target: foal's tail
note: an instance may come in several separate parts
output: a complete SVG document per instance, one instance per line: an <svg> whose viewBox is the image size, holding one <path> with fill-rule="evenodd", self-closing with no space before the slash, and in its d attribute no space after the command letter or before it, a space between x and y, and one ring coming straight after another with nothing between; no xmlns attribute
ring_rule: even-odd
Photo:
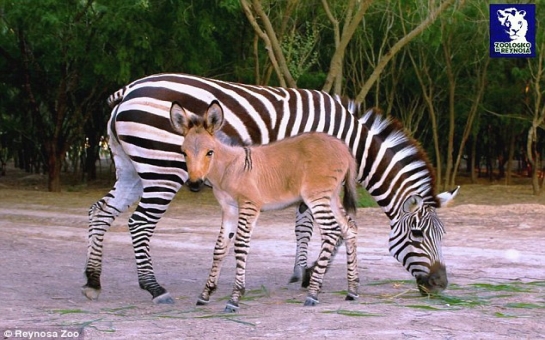
<svg viewBox="0 0 545 340"><path fill-rule="evenodd" d="M356 165L354 159L350 159L350 165L344 179L344 187L343 206L347 213L351 215L355 215L357 208L357 199L356 176Z"/></svg>

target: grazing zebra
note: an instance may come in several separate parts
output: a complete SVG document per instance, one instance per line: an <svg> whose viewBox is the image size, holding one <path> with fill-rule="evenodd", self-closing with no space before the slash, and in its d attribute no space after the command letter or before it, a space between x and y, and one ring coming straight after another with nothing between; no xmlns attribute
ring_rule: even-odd
<svg viewBox="0 0 545 340"><path fill-rule="evenodd" d="M388 168L388 160L397 160L396 153L408 154L394 145L386 152L378 147L382 143L376 127L369 128L360 122L337 100L328 94L320 91L246 85L181 74L159 74L137 80L112 95L109 100L112 111L108 127L109 141L116 167L116 182L110 192L90 207L89 216L88 250L85 271L87 281L81 290L88 299L97 299L101 290L102 252L104 235L115 218L139 200L138 204L128 223L136 260L139 286L151 293L154 303L174 303L169 293L156 282L150 252L150 239L157 223L165 212L176 193L188 179L186 165L179 148L184 139L172 129L169 119L169 112L172 101L183 102L186 110L195 113L205 112L210 102L216 99L223 107L226 122L222 130L222 138L232 144L265 144L307 131L325 132L342 140L351 148L358 165L358 181L364 181L369 173L374 173L373 178L366 178L370 189L374 182L383 183L377 171L377 166L388 170L388 181L396 179L396 175L413 180L410 174L416 171L422 180L414 183L395 181L406 186L383 192L371 191L381 205L393 204L385 210L394 224L400 220L399 209L410 192L423 198L422 212L435 216L435 208L441 204L434 192L435 188L431 167L418 147L409 157L417 166ZM299 207L297 221L308 220L309 211L304 207ZM432 275L432 266L422 269L423 275ZM393 131L393 127L384 130L404 137L402 132ZM296 268L301 268L304 260L298 258ZM424 249L423 257L435 258ZM432 248L441 248L439 243ZM416 228L423 226L417 223Z"/></svg>
<svg viewBox="0 0 545 340"><path fill-rule="evenodd" d="M318 295L330 257L341 235L345 241L347 249L348 293L346 299L353 300L357 297L358 279L357 269L356 228L351 228L346 213L355 214L357 201L356 180L356 166L353 156L345 143L324 133L312 132L281 140L270 144L249 147L225 145L216 135L225 122L221 105L214 100L203 116L185 111L178 103L173 103L170 113L173 128L185 138L181 148L185 159L190 183L207 180L211 183L214 194L222 209L222 224L214 250L213 263L206 285L198 300L198 305L208 304L211 293L216 290L222 263L228 251L230 240L234 237L236 264L236 276L232 295L225 308L226 312L238 311L240 297L245 293L245 269L252 231L256 224L260 211L280 209L302 201L308 206L321 230L322 248L311 278L305 305L315 305L318 301ZM340 192L344 182L345 192L342 205L340 201Z"/></svg>
<svg viewBox="0 0 545 340"><path fill-rule="evenodd" d="M353 101L342 98L343 105L356 116L362 116L358 121L368 129L364 143L364 155L374 154L374 158L364 157L370 162L363 167L363 176L358 177L360 182L383 209L390 220L391 231L389 241L390 254L399 261L416 279L418 288L423 295L440 292L445 289L448 283L446 268L443 263L440 245L444 232L444 226L436 214L435 209L445 205L457 195L460 186L451 191L439 194L435 197L429 195L429 190L434 188L434 177L426 157L415 140L409 138L398 121L382 115L380 111L372 109L362 115L360 112L361 106ZM308 245L313 231L313 222L312 215L299 213L296 223L297 257L300 262L296 265L290 282L295 282L302 279L302 287L307 287L313 267L306 267Z"/></svg>

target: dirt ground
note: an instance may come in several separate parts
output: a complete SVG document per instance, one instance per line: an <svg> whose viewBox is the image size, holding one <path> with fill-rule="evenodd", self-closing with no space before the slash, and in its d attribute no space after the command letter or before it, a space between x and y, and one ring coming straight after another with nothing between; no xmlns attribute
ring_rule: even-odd
<svg viewBox="0 0 545 340"><path fill-rule="evenodd" d="M156 276L176 300L175 305L153 305L149 294L138 287L134 257L126 225L129 213L121 215L106 236L102 279L103 289L99 301L88 301L79 290L84 283L83 270L86 256L87 208L109 190L106 184L97 186L68 186L61 194L43 191L44 177L19 174L16 181L0 177L0 287L0 326L5 338L16 336L30 338L32 332L79 332L79 339L236 339L545 339L545 197L533 197L529 185L464 185L454 205L438 212L447 229L443 249L451 285L438 297L421 297L410 275L387 252L387 242L389 229L387 217L377 208L359 209L357 219L359 230L358 255L361 283L359 300L354 302L343 301L346 285L344 257L341 252L326 276L318 307L303 307L305 292L295 284L287 284L292 271L296 241L293 232L294 209L263 213L253 236L247 271L247 293L237 314L222 314L234 277L234 261L231 256L225 263L218 290L206 307L195 307L196 299L203 287L211 264L212 252L220 221L220 212L209 189L199 195L182 190L159 225L151 243ZM314 236L312 245L313 255L318 251L318 235ZM69 338L77 333L64 333Z"/></svg>

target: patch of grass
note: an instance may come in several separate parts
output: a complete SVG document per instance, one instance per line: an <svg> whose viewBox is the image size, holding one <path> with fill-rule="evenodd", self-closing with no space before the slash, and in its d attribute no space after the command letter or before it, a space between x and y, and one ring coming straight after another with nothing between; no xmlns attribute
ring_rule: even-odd
<svg viewBox="0 0 545 340"><path fill-rule="evenodd" d="M260 285L262 286L258 289L251 290L246 292L244 295L243 299L246 301L250 301L265 297L270 297L270 293L267 288L263 285Z"/></svg>
<svg viewBox="0 0 545 340"><path fill-rule="evenodd" d="M89 312L84 310L78 309L58 309L56 310L52 310L52 312L57 313L61 314L59 315L72 314L85 313L89 313Z"/></svg>
<svg viewBox="0 0 545 340"><path fill-rule="evenodd" d="M471 298L469 299L452 296L446 295L434 295L431 301L438 301L445 304L449 306L474 307L486 305L489 303L479 298Z"/></svg>
<svg viewBox="0 0 545 340"><path fill-rule="evenodd" d="M366 189L362 187L358 187L358 202L357 206L360 208L374 207L378 207L378 205L373 197L368 193Z"/></svg>
<svg viewBox="0 0 545 340"><path fill-rule="evenodd" d="M432 311L439 311L444 310L444 308L440 308L429 305L404 305L404 307L410 308L427 310Z"/></svg>
<svg viewBox="0 0 545 340"><path fill-rule="evenodd" d="M354 317L366 317L381 316L383 315L372 313L370 313L358 311L354 311L342 309L338 309L336 310L324 311L321 313L330 314L337 314Z"/></svg>
<svg viewBox="0 0 545 340"><path fill-rule="evenodd" d="M214 318L221 318L221 319L234 322L250 326L256 326L256 324L238 319L241 315L234 316L230 314L207 314L209 315L195 316L195 318L203 319Z"/></svg>
<svg viewBox="0 0 545 340"><path fill-rule="evenodd" d="M545 305L532 303L509 303L505 304L505 307L514 308L536 309L545 309Z"/></svg>
<svg viewBox="0 0 545 340"><path fill-rule="evenodd" d="M532 290L531 288L525 287L524 288L523 283L501 284L476 283L474 284L470 284L470 286L480 289L490 291L497 291L518 292L531 292Z"/></svg>
<svg viewBox="0 0 545 340"><path fill-rule="evenodd" d="M297 299L292 298L290 299L285 300L286 303L293 304L302 304L303 302Z"/></svg>

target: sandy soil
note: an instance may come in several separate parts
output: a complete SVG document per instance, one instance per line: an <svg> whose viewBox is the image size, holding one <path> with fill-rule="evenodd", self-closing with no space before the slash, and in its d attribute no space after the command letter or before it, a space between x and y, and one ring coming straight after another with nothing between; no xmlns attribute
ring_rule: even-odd
<svg viewBox="0 0 545 340"><path fill-rule="evenodd" d="M333 267L326 276L318 307L303 307L305 292L295 284L288 284L294 259L293 209L264 213L254 234L247 270L247 293L238 314L222 314L235 275L232 256L225 263L218 290L207 307L196 307L195 302L204 285L211 262L212 252L220 221L220 212L209 190L197 195L183 190L160 223L151 244L156 276L176 300L175 305L153 305L149 294L138 287L133 253L126 225L128 213L118 218L105 240L104 268L102 277L103 291L98 301L87 301L80 292L86 255L87 208L106 192L106 188L71 187L59 194L40 191L42 182L13 185L0 179L0 260L2 272L0 279L0 331L59 331L64 330L81 332L80 339L130 339L143 338L183 339L545 339L545 198L533 197L529 186L477 185L464 186L455 204L439 212L448 230L443 247L451 286L439 297L427 298L420 296L411 277L387 252L388 220L379 208L359 209L357 219L360 230L358 256L361 281L359 301L345 302L343 291L346 287L344 258L341 251ZM319 246L315 236L312 248L315 255Z"/></svg>

